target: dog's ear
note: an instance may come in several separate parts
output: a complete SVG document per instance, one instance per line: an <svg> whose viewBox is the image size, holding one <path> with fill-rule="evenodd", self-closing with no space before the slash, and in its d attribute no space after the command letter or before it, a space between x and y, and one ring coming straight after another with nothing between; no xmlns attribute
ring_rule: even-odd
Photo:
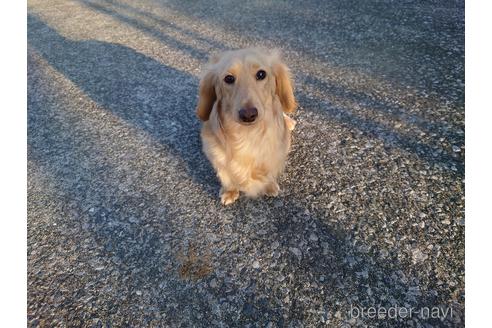
<svg viewBox="0 0 492 328"><path fill-rule="evenodd" d="M291 77L290 72L287 66L278 58L273 62L273 71L275 76L276 88L276 93L279 98L284 112L287 113L293 113L297 107L297 103L293 91L293 83Z"/></svg>
<svg viewBox="0 0 492 328"><path fill-rule="evenodd" d="M199 91L199 95L198 104L196 110L197 116L203 121L207 121L213 108L215 102L217 98L215 90L215 75L212 71L208 71L202 78L200 82Z"/></svg>

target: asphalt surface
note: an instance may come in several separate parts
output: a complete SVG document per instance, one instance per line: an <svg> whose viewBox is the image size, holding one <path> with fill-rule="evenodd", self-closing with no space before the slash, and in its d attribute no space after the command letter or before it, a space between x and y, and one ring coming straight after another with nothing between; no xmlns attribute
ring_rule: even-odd
<svg viewBox="0 0 492 328"><path fill-rule="evenodd" d="M206 1L28 1L28 327L353 327L464 327L464 3L460 1ZM280 184L282 191L278 198L241 199L230 207L223 207L218 199L219 184L201 150L199 135L200 123L194 115L200 69L211 53L254 45L280 48L294 75L299 106L292 151ZM425 313L375 318L353 311L363 307L441 309L438 316L426 317Z"/></svg>

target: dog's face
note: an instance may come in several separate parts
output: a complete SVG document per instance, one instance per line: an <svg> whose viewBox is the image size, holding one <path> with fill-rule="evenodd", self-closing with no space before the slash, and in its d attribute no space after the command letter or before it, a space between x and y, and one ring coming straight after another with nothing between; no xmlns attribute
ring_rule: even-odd
<svg viewBox="0 0 492 328"><path fill-rule="evenodd" d="M265 108L271 108L275 87L275 80L271 73L271 69L265 59L253 53L249 53L242 56L228 56L220 61L223 61L217 71L217 78L215 87L217 96L220 100L220 104L224 116L232 118L235 122L243 124L253 124L261 120L265 113Z"/></svg>
<svg viewBox="0 0 492 328"><path fill-rule="evenodd" d="M297 105L293 94L292 85L288 69L280 60L277 53L271 53L258 49L246 49L226 52L211 59L209 66L200 83L200 89L199 102L197 108L197 115L204 121L208 120L213 107L216 102L222 119L244 125L251 125L261 121L269 111L274 110L273 103L278 96L284 112L293 112Z"/></svg>

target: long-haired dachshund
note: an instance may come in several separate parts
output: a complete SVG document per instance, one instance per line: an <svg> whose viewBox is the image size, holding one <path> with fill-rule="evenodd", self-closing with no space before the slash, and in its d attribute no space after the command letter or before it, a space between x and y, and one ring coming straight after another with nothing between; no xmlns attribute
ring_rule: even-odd
<svg viewBox="0 0 492 328"><path fill-rule="evenodd" d="M239 192L243 192L250 197L256 197L260 195L277 196L279 191L277 180L284 167L290 147L291 134L296 122L285 114L294 112L297 107L289 71L285 64L280 59L278 52L253 48L226 52L212 57L200 82L197 115L203 122L201 135L204 152L216 171L222 186L220 193L221 202L225 205L233 203L239 196Z"/></svg>

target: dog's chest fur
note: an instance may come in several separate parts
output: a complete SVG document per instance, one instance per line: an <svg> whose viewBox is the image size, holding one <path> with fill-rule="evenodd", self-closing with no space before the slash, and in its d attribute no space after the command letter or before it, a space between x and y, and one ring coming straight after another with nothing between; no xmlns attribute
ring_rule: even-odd
<svg viewBox="0 0 492 328"><path fill-rule="evenodd" d="M219 136L210 129L205 128L202 134L204 142L204 150L216 170L225 170L232 179L234 184L244 189L248 189L248 185L253 179L258 183L266 183L276 179L284 167L288 151L290 140L290 132L286 127L282 115L280 115L274 124L265 125L232 127L227 129L227 133L221 133Z"/></svg>
<svg viewBox="0 0 492 328"><path fill-rule="evenodd" d="M249 167L250 169L261 168L276 176L281 168L287 154L286 131L282 121L279 127L257 127L247 132L242 132L236 135L231 140L225 141L228 143L227 147L230 147L230 155L229 160Z"/></svg>

